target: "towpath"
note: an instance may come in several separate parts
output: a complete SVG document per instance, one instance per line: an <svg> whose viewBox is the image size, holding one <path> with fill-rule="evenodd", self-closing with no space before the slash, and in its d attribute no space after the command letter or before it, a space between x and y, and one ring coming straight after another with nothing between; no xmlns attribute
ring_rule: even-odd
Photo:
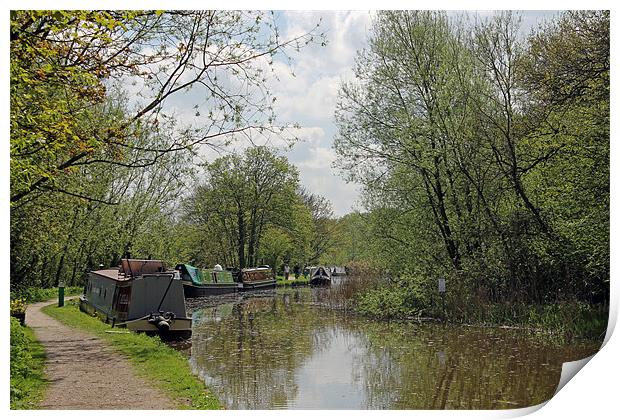
<svg viewBox="0 0 620 420"><path fill-rule="evenodd" d="M26 324L33 329L37 338L44 346L47 358L46 363L46 375L49 382L44 399L40 405L40 409L174 409L174 403L166 395L135 375L128 359L116 351L99 338L94 335L69 327L42 313L41 308L54 302L50 301L28 305L26 316Z"/></svg>

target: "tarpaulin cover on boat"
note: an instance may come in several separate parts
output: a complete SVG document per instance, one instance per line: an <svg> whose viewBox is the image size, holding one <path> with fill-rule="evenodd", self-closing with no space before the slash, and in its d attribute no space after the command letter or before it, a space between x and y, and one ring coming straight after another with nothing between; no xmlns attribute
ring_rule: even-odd
<svg viewBox="0 0 620 420"><path fill-rule="evenodd" d="M189 277L194 285L202 285L202 277L200 269L187 264L178 264L175 268L181 272L182 277L189 276Z"/></svg>

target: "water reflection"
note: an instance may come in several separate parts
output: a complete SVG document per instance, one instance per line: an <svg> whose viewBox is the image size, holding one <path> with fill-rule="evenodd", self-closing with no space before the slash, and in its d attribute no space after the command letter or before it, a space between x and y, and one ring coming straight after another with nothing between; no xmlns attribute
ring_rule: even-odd
<svg viewBox="0 0 620 420"><path fill-rule="evenodd" d="M321 307L322 291L308 288L279 291L272 296L244 298L194 311L194 327L190 360L194 368L214 390L228 409L296 408L348 409L459 409L513 408L539 404L552 396L559 379L562 362L585 357L595 352L600 342L583 342L561 347L519 331L501 329L377 322L351 316Z"/></svg>

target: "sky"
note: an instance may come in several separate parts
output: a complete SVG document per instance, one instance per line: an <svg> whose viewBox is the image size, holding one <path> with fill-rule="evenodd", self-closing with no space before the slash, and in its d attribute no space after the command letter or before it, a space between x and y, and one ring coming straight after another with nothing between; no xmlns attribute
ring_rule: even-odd
<svg viewBox="0 0 620 420"><path fill-rule="evenodd" d="M267 84L277 99L273 107L279 123L296 123L301 127L293 132L301 140L290 147L285 147L286 143L272 137L269 144L277 148L298 168L302 187L326 198L332 203L335 216L341 216L355 210L364 210L359 200L361 189L359 185L345 180L346 176L337 169L337 156L332 146L337 133L334 116L340 86L345 82L354 80L353 69L357 52L366 46L374 12L368 11L277 11L275 17L281 39L291 39L311 31L319 24L318 32L325 33L327 45L316 42L304 47L298 52L288 50L289 59L282 55L276 55L272 68L273 73ZM200 117L196 117L196 110L187 104L201 104L201 90L197 89L180 95L174 95L167 100L167 107L174 110L176 117L181 123L196 123L208 117L205 111ZM210 146L202 148L200 161L211 161L224 154L234 151L238 152L253 144L245 140L240 140L228 148L216 150ZM533 26L558 13L551 11L522 12L522 35L526 35ZM143 88L139 85L131 86L126 87L131 98ZM482 17L491 16L493 11L480 11L475 13ZM453 16L461 12L448 12Z"/></svg>
<svg viewBox="0 0 620 420"><path fill-rule="evenodd" d="M356 202L359 194L359 185L347 183L334 167L336 155L332 148L333 140L338 132L334 122L334 114L339 88L341 84L354 78L353 71L354 62L357 51L365 46L367 34L371 24L371 13L366 11L325 11L321 12L281 12L285 32L290 36L312 28L320 20L320 29L326 34L327 46L312 45L294 57L293 67L294 77L289 73L280 74L281 82L273 89L278 97L276 112L282 119L299 123L302 128L298 134L302 140L286 153L291 163L299 168L301 184L312 192L324 196L332 202L335 214L339 216L347 213L359 206Z"/></svg>
<svg viewBox="0 0 620 420"><path fill-rule="evenodd" d="M320 29L326 33L327 46L313 45L292 56L292 65L276 64L279 81L273 85L274 92L278 98L275 111L281 120L298 122L302 128L297 134L303 140L284 153L292 163L299 168L301 184L312 192L324 196L332 202L335 215L340 216L362 207L358 200L360 191L359 185L347 183L335 167L336 155L332 149L333 139L338 134L334 121L334 114L339 88L342 82L354 80L353 69L356 52L366 46L366 41L372 18L372 11L286 11L278 13L277 18L284 36L293 36L309 30L320 21ZM557 13L550 11L523 12L522 28L524 35L534 26ZM485 16L493 13L481 11L480 15Z"/></svg>

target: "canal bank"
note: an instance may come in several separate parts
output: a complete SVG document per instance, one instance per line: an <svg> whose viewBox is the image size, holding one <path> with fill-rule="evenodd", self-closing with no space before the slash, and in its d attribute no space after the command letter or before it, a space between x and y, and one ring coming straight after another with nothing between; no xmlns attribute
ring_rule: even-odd
<svg viewBox="0 0 620 420"><path fill-rule="evenodd" d="M76 301L71 300L62 309L48 302L29 306L27 318L47 352L47 372L50 385L47 395L40 408L47 409L213 409L222 408L218 400L202 382L192 374L186 358L157 338L133 333L120 329L112 330L110 326L79 311Z"/></svg>

